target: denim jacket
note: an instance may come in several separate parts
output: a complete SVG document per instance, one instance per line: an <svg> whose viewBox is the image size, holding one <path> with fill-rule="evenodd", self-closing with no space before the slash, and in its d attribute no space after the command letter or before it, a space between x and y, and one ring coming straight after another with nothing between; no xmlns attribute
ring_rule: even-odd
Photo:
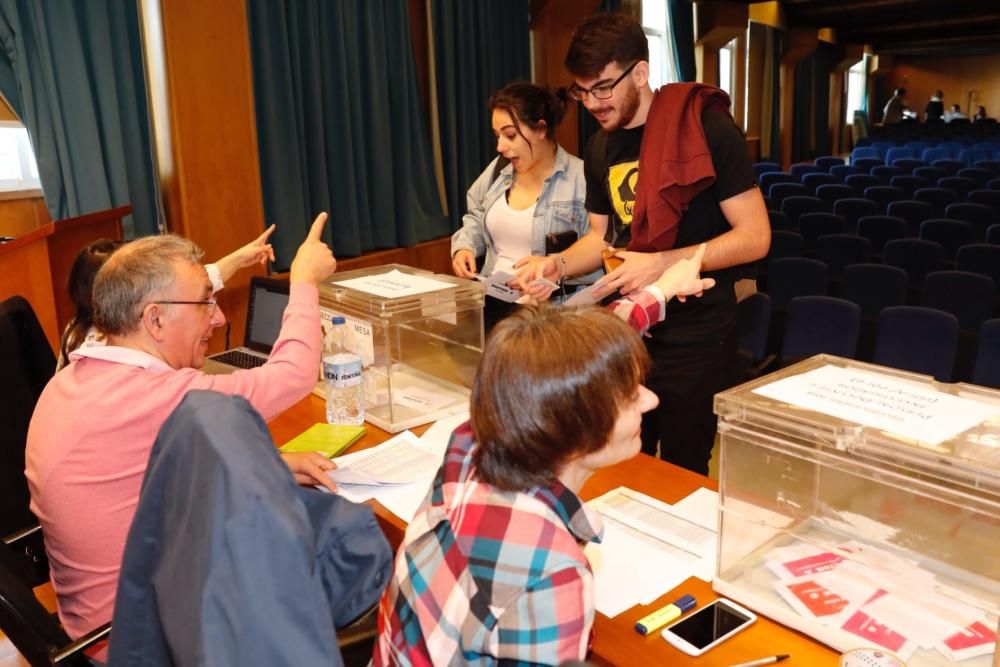
<svg viewBox="0 0 1000 667"><path fill-rule="evenodd" d="M545 238L547 234L575 230L580 238L589 231L589 220L585 207L586 185L582 161L558 146L553 173L545 180L534 211L531 251L534 256L545 256ZM485 224L486 211L511 187L513 179L513 166L509 164L504 167L495 181L490 181L498 157L488 165L467 192L467 212L463 218L463 227L452 235L451 255L462 249L470 249L477 257L486 253L482 273L487 276L493 272L497 258L495 246ZM602 275L599 271L572 279L570 284L590 284Z"/></svg>

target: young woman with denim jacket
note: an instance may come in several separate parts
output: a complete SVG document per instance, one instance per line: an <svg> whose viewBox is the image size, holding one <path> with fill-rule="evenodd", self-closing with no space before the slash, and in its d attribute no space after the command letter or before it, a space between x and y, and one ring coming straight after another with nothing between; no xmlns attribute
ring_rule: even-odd
<svg viewBox="0 0 1000 667"><path fill-rule="evenodd" d="M490 163L469 189L467 196L468 211L463 219L463 227L453 235L451 249L454 271L459 277L472 278L476 273L476 256L486 255L481 273L488 276L499 269L515 275L527 270L532 256L539 257L546 255L546 235L572 231L582 236L590 229L584 204L586 189L582 160L568 153L555 142L554 131L564 113L567 98L560 96L546 88L527 83L514 83L495 93L489 102L499 157ZM487 331L515 306L488 296L485 313ZM566 287L571 291L576 285L592 283L600 274L596 273L577 279ZM497 172L498 161L502 159L509 162Z"/></svg>

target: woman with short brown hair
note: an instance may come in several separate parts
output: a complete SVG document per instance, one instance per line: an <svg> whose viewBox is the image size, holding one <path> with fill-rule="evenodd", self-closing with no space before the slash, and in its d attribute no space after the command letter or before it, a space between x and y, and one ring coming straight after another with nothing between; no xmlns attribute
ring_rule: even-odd
<svg viewBox="0 0 1000 667"><path fill-rule="evenodd" d="M587 509L577 494L592 472L635 456L641 449L641 415L657 405L657 396L641 384L650 360L637 332L662 319L666 301L676 295L697 295L715 283L698 275L705 245L690 259L679 261L651 286L614 305L613 311L597 308L576 309L546 305L524 307L497 324L483 352L472 389L470 422L456 429L427 498L410 524L395 561L394 575L381 602L374 665L493 664L501 660L548 664L584 658L588 650L595 610L592 572L581 545L599 540L603 529L599 517Z"/></svg>

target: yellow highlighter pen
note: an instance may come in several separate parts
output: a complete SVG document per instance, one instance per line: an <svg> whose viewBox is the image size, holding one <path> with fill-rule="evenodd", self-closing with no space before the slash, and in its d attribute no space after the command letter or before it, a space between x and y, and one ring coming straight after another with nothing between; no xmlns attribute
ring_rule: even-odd
<svg viewBox="0 0 1000 667"><path fill-rule="evenodd" d="M697 604L696 599L690 595L685 595L672 603L667 605L643 618L636 623L635 628L638 633L642 635L647 635L657 630L663 626L677 618L687 611L694 608Z"/></svg>

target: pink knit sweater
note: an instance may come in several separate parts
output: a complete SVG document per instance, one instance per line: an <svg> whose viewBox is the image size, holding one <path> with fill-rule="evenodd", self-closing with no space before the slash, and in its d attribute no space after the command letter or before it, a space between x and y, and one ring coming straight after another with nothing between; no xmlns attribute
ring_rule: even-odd
<svg viewBox="0 0 1000 667"><path fill-rule="evenodd" d="M321 347L317 288L299 283L292 285L281 331L268 363L257 369L238 371L230 375L207 375L195 369L172 370L144 353L108 347L112 357L121 350L121 362L83 356L55 375L40 397L29 428L26 455L26 472L32 497L31 508L42 524L61 621L73 639L111 619L124 544L137 504L149 454L160 427L190 389L206 389L245 396L266 420L274 417L307 395L317 381Z"/></svg>

